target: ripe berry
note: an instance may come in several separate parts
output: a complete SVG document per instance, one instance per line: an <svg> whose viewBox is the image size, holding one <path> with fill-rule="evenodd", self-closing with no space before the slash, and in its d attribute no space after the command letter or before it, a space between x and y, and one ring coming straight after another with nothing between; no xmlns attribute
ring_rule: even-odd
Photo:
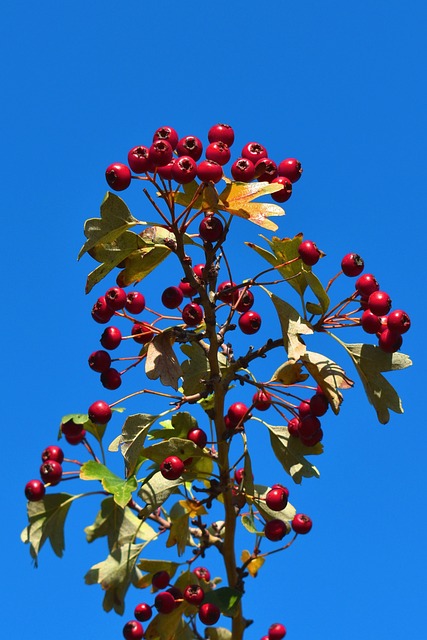
<svg viewBox="0 0 427 640"><path fill-rule="evenodd" d="M60 463L54 460L48 460L41 465L40 470L40 474L42 479L45 484L49 482L52 486L56 485L60 482L62 475L62 467Z"/></svg>
<svg viewBox="0 0 427 640"><path fill-rule="evenodd" d="M144 146L136 146L129 151L128 156L128 162L130 167L134 173L139 174L146 173L150 171L153 171L154 167L149 159L149 149Z"/></svg>
<svg viewBox="0 0 427 640"><path fill-rule="evenodd" d="M251 417L248 411L248 407L244 403L240 402L234 402L229 408L227 412L228 417L232 426L235 427L239 422L248 420Z"/></svg>
<svg viewBox="0 0 427 640"><path fill-rule="evenodd" d="M195 160L190 157L190 156L186 155L180 157L175 160L171 170L172 177L177 183L182 184L187 184L193 181L197 174L197 166Z"/></svg>
<svg viewBox="0 0 427 640"><path fill-rule="evenodd" d="M324 415L327 411L329 407L328 401L326 397L323 393L317 393L310 398L310 407L311 413L315 416L319 417Z"/></svg>
<svg viewBox="0 0 427 640"><path fill-rule="evenodd" d="M175 480L179 478L182 474L184 470L185 466L183 462L179 457L175 456L169 456L160 464L160 472L162 473L163 477L169 480Z"/></svg>
<svg viewBox="0 0 427 640"><path fill-rule="evenodd" d="M173 152L172 146L167 141L163 140L155 140L149 149L149 159L155 167L165 166L172 160Z"/></svg>
<svg viewBox="0 0 427 640"><path fill-rule="evenodd" d="M270 182L278 176L278 172L276 163L272 160L268 158L262 158L256 162L255 167L255 176L259 182L263 181Z"/></svg>
<svg viewBox="0 0 427 640"><path fill-rule="evenodd" d="M320 251L317 247L315 243L309 240L301 242L298 248L298 252L305 265L312 266L317 263L321 256L322 255Z"/></svg>
<svg viewBox="0 0 427 640"><path fill-rule="evenodd" d="M65 435L65 438L68 444L73 445L77 445L81 443L84 439L86 435L86 430L82 428L76 433L74 434Z"/></svg>
<svg viewBox="0 0 427 640"><path fill-rule="evenodd" d="M156 572L152 577L152 585L157 589L164 589L169 585L170 581L170 575L167 571L163 570Z"/></svg>
<svg viewBox="0 0 427 640"><path fill-rule="evenodd" d="M193 302L186 305L183 309L182 314L182 318L185 323L189 326L197 326L202 322L203 318L203 311L201 307L196 303Z"/></svg>
<svg viewBox="0 0 427 640"><path fill-rule="evenodd" d="M235 307L237 311L242 313L247 311L253 307L254 301L254 296L251 291L248 289L242 293L239 290L237 293L237 298L236 307Z"/></svg>
<svg viewBox="0 0 427 640"><path fill-rule="evenodd" d="M155 334L155 332L150 324L142 322L140 323L134 323L132 327L131 332L134 341L140 344L146 344L151 341Z"/></svg>
<svg viewBox="0 0 427 640"><path fill-rule="evenodd" d="M399 350L402 344L403 340L401 334L386 328L380 333L378 341L378 345L384 352L389 353L393 353Z"/></svg>
<svg viewBox="0 0 427 640"><path fill-rule="evenodd" d="M109 350L113 350L117 348L120 344L122 339L122 335L120 330L116 327L112 326L108 326L104 331L102 335L100 340L101 344L105 349Z"/></svg>
<svg viewBox="0 0 427 640"><path fill-rule="evenodd" d="M52 445L45 448L41 455L42 461L54 460L60 464L62 464L64 458L64 454L61 448L55 445Z"/></svg>
<svg viewBox="0 0 427 640"><path fill-rule="evenodd" d="M178 307L181 303L183 299L183 294L181 290L177 287L172 286L167 288L163 291L161 299L164 306L169 309L173 309Z"/></svg>
<svg viewBox="0 0 427 640"><path fill-rule="evenodd" d="M187 435L187 439L188 439L195 443L198 447L203 448L206 446L207 440L207 436L204 430L197 428L193 428L188 431Z"/></svg>
<svg viewBox="0 0 427 640"><path fill-rule="evenodd" d="M120 387L122 383L121 374L114 368L110 368L102 373L100 377L101 384L106 388L110 390L115 390Z"/></svg>
<svg viewBox="0 0 427 640"><path fill-rule="evenodd" d="M205 264L199 264L194 266L193 267L193 271L196 276L201 280L204 280L205 278L204 272Z"/></svg>
<svg viewBox="0 0 427 640"><path fill-rule="evenodd" d="M392 301L387 293L382 291L374 291L369 297L368 302L368 306L370 311L378 316L388 315L387 314L390 310L392 305Z"/></svg>
<svg viewBox="0 0 427 640"><path fill-rule="evenodd" d="M364 262L362 258L358 254L354 253L349 253L342 258L341 264L341 268L343 272L346 276L353 277L357 277L363 270L364 266Z"/></svg>
<svg viewBox="0 0 427 640"><path fill-rule="evenodd" d="M208 146L205 153L207 159L215 162L222 166L228 163L231 157L231 153L228 145L221 141L217 141L210 144Z"/></svg>
<svg viewBox="0 0 427 640"><path fill-rule="evenodd" d="M166 590L169 593L173 596L176 604L178 606L183 599L183 595L181 591L176 587L173 586Z"/></svg>
<svg viewBox="0 0 427 640"><path fill-rule="evenodd" d="M101 373L105 371L110 368L111 362L111 358L108 352L101 350L97 350L90 355L88 361L89 365L92 370L96 372Z"/></svg>
<svg viewBox="0 0 427 640"><path fill-rule="evenodd" d="M208 215L200 222L199 229L199 234L202 239L207 242L215 242L220 239L224 232L224 228L221 220L217 217L212 215Z"/></svg>
<svg viewBox="0 0 427 640"><path fill-rule="evenodd" d="M125 308L129 313L136 314L140 313L144 310L145 306L145 299L144 295L140 292L136 291L132 291L127 294Z"/></svg>
<svg viewBox="0 0 427 640"><path fill-rule="evenodd" d="M147 621L151 618L152 614L152 610L151 606L146 603L140 603L135 607L134 611L134 615L137 620L141 622L143 622Z"/></svg>
<svg viewBox="0 0 427 640"><path fill-rule="evenodd" d="M310 517L304 514L296 514L293 519L291 525L294 532L300 534L306 534L311 530L312 526L312 521Z"/></svg>
<svg viewBox="0 0 427 640"><path fill-rule="evenodd" d="M311 410L310 401L308 398L307 400L303 400L298 406L298 410L299 416L301 419L306 416L312 414Z"/></svg>
<svg viewBox="0 0 427 640"><path fill-rule="evenodd" d="M192 286L188 281L186 277L182 278L178 286L184 297L192 298L197 292L197 289Z"/></svg>
<svg viewBox="0 0 427 640"><path fill-rule="evenodd" d="M260 329L261 325L261 316L257 312L251 311L247 311L240 316L238 322L240 328L243 333L249 335L256 333Z"/></svg>
<svg viewBox="0 0 427 640"><path fill-rule="evenodd" d="M73 420L70 420L66 422L61 424L61 432L62 432L64 436L69 436L67 435L73 436L80 433L82 429L82 425L80 424L74 423Z"/></svg>
<svg viewBox="0 0 427 640"><path fill-rule="evenodd" d="M321 428L321 424L317 417L313 415L306 415L301 421L298 429L300 437L306 438L310 438L316 432Z"/></svg>
<svg viewBox="0 0 427 640"><path fill-rule="evenodd" d="M172 158L172 159L168 164L161 167L158 167L157 172L158 175L165 180L172 180L173 178L172 171L176 158Z"/></svg>
<svg viewBox="0 0 427 640"><path fill-rule="evenodd" d="M161 127L157 129L153 136L153 142L157 140L162 140L167 141L171 145L172 149L176 148L178 141L178 135L176 131L172 127L164 126L166 127Z"/></svg>
<svg viewBox="0 0 427 640"><path fill-rule="evenodd" d="M238 291L234 282L229 281L225 281L220 283L218 287L217 294L218 299L229 304L233 304L238 298Z"/></svg>
<svg viewBox="0 0 427 640"><path fill-rule="evenodd" d="M244 476L244 468L240 468L236 470L234 474L234 478L237 485L239 485L242 483Z"/></svg>
<svg viewBox="0 0 427 640"><path fill-rule="evenodd" d="M288 493L282 489L278 488L273 488L267 492L266 497L266 503L269 508L274 511L279 511L284 510L286 506L288 501Z"/></svg>
<svg viewBox="0 0 427 640"><path fill-rule="evenodd" d="M277 519L272 519L266 523L264 529L264 533L267 539L271 541L278 541L282 539L286 535L287 531L287 527L285 523L281 520Z"/></svg>
<svg viewBox="0 0 427 640"><path fill-rule="evenodd" d="M200 606L198 615L201 622L206 625L212 625L216 623L219 619L221 613L219 607L213 603L205 603Z"/></svg>
<svg viewBox="0 0 427 640"><path fill-rule="evenodd" d="M234 180L247 183L251 182L255 176L255 167L254 163L250 160L246 158L239 158L231 165L231 173L234 179Z"/></svg>
<svg viewBox="0 0 427 640"><path fill-rule="evenodd" d="M197 585L190 585L186 587L183 594L183 598L188 602L193 605L198 606L202 603L205 595L203 590L200 586L196 584Z"/></svg>
<svg viewBox="0 0 427 640"><path fill-rule="evenodd" d="M37 479L35 479L28 482L25 487L25 495L27 499L32 502L35 502L40 500L44 497L45 493L45 488L44 483Z"/></svg>
<svg viewBox="0 0 427 640"><path fill-rule="evenodd" d="M175 599L173 595L167 591L162 591L156 595L154 605L159 613L166 614L171 613L175 609L177 605Z"/></svg>
<svg viewBox="0 0 427 640"><path fill-rule="evenodd" d="M261 411L265 411L270 407L272 402L270 393L263 389L259 389L253 396L252 401L256 409Z"/></svg>
<svg viewBox="0 0 427 640"><path fill-rule="evenodd" d="M221 179L223 175L223 170L219 163L210 159L200 162L197 168L197 177L203 182L209 182L218 183Z"/></svg>
<svg viewBox="0 0 427 640"><path fill-rule="evenodd" d="M280 623L274 623L269 627L268 636L268 640L282 640L286 635L287 631L284 625Z"/></svg>
<svg viewBox="0 0 427 640"><path fill-rule="evenodd" d="M105 173L106 179L109 186L116 191L120 191L124 190L129 187L131 180L131 172L128 166L121 163L115 163L108 166Z"/></svg>
<svg viewBox="0 0 427 640"><path fill-rule="evenodd" d="M229 147L233 144L234 140L234 132L231 126L227 124L223 124L219 123L211 127L208 132L208 139L210 143L221 141L228 145Z"/></svg>
<svg viewBox="0 0 427 640"><path fill-rule="evenodd" d="M186 136L180 140L177 144L176 149L178 156L187 156L191 158L196 162L200 159L203 150L203 146L201 142L197 137L193 136Z"/></svg>
<svg viewBox="0 0 427 640"><path fill-rule="evenodd" d="M375 291L379 291L379 285L375 277L371 274L365 274L360 276L356 282L355 287L358 293L362 296L367 298Z"/></svg>
<svg viewBox="0 0 427 640"><path fill-rule="evenodd" d="M304 437L306 436L300 435L301 443L308 447L313 447L320 442L323 438L323 431L320 427L315 433L310 436Z"/></svg>
<svg viewBox="0 0 427 640"><path fill-rule="evenodd" d="M88 410L88 415L92 423L106 425L110 420L112 416L112 412L110 407L105 401L99 400L91 404Z"/></svg>
<svg viewBox="0 0 427 640"><path fill-rule="evenodd" d="M113 287L108 289L105 295L105 299L108 307L114 311L123 309L125 305L127 296L126 292L122 288L118 287Z"/></svg>
<svg viewBox="0 0 427 640"><path fill-rule="evenodd" d="M278 166L278 172L279 176L283 176L289 179L293 183L297 182L300 178L302 174L303 170L300 163L297 159L293 158L287 158L280 162Z"/></svg>
<svg viewBox="0 0 427 640"><path fill-rule="evenodd" d="M114 311L108 306L106 301L105 296L101 296L93 306L91 313L93 319L97 322L103 324L108 323L114 314Z"/></svg>
<svg viewBox="0 0 427 640"><path fill-rule="evenodd" d="M366 309L363 313L360 321L362 327L366 333L371 334L376 334L380 330L381 322L379 316L375 314L370 310Z"/></svg>
<svg viewBox="0 0 427 640"><path fill-rule="evenodd" d="M294 437L299 437L299 428L301 424L301 422L300 418L296 417L295 417L289 421L287 426L289 431L290 435Z"/></svg>
<svg viewBox="0 0 427 640"><path fill-rule="evenodd" d="M141 624L136 620L130 620L124 625L123 630L123 635L126 640L142 640L144 634L144 630Z"/></svg>
<svg viewBox="0 0 427 640"><path fill-rule="evenodd" d="M267 150L259 143L255 142L251 142L246 144L243 148L241 153L242 157L252 161L254 164L259 160L263 158L267 158L268 156Z"/></svg>
<svg viewBox="0 0 427 640"><path fill-rule="evenodd" d="M197 567L193 569L193 573L197 576L197 578L206 582L209 582L211 577L210 573L208 569L204 567Z"/></svg>
<svg viewBox="0 0 427 640"><path fill-rule="evenodd" d="M287 178L283 176L279 176L271 181L271 184L278 184L282 186L282 188L275 192L271 193L272 199L280 203L286 202L290 198L292 194L292 182Z"/></svg>
<svg viewBox="0 0 427 640"><path fill-rule="evenodd" d="M402 334L406 333L410 329L411 323L409 316L402 310L395 310L390 313L387 318L387 328L392 331Z"/></svg>

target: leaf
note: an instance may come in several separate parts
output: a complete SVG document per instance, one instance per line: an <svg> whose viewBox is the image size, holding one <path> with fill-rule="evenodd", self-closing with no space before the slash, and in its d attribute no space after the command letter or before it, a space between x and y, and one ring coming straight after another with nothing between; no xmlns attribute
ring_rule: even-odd
<svg viewBox="0 0 427 640"><path fill-rule="evenodd" d="M207 512L204 506L195 500L187 499L179 501L179 503L187 513L192 520L198 516L207 515Z"/></svg>
<svg viewBox="0 0 427 640"><path fill-rule="evenodd" d="M203 381L210 379L210 367L205 353L201 346L197 343L193 343L190 345L185 344L181 346L181 350L189 359L182 362L181 366L183 379L183 391L185 395L191 395L205 391L205 384ZM227 360L224 354L219 353L218 358L221 374L224 378L227 370Z"/></svg>
<svg viewBox="0 0 427 640"><path fill-rule="evenodd" d="M165 479L161 473L162 472L155 472L150 478L145 480L138 492L138 496L147 503L141 512L139 516L146 518L157 509L161 507L163 503L167 500L172 493L178 493L178 487L183 483L181 478L173 481Z"/></svg>
<svg viewBox="0 0 427 640"><path fill-rule="evenodd" d="M264 289L268 294L272 300L279 318L284 341L284 345L288 355L288 359L297 361L305 353L306 349L304 342L300 339L299 335L309 335L313 334L313 330L310 325L306 322L292 306L266 289Z"/></svg>
<svg viewBox="0 0 427 640"><path fill-rule="evenodd" d="M148 436L152 439L160 439L165 440L174 437L186 439L188 432L192 429L197 428L198 424L197 420L188 412L177 412L179 413L174 413L171 420L164 421L160 423L163 428L152 430Z"/></svg>
<svg viewBox="0 0 427 640"><path fill-rule="evenodd" d="M166 245L153 245L155 246L146 245L131 254L126 260L126 265L124 269L120 271L119 276L122 286L127 286L139 282L146 277L171 254L171 250Z"/></svg>
<svg viewBox="0 0 427 640"><path fill-rule="evenodd" d="M153 461L160 465L167 456L177 456L184 461L189 458L206 457L210 457L207 453L190 440L173 437L167 440L157 443L143 449L141 453L148 459Z"/></svg>
<svg viewBox="0 0 427 640"><path fill-rule="evenodd" d="M135 570L135 565L139 555L145 545L128 544L117 548L103 561L95 565L86 573L85 578L86 584L100 584L105 591L103 606L105 611L115 610L115 612L121 615L124 613L125 595L131 583L137 583L137 576Z"/></svg>
<svg viewBox="0 0 427 640"><path fill-rule="evenodd" d="M74 500L83 496L81 494L75 496L64 493L46 495L42 500L34 502L27 502L27 512L29 521L29 525L23 531L21 535L21 540L25 543L30 543L30 552L37 565L37 557L42 547L48 539L54 552L58 557L62 557L65 548L64 535L64 523L70 507Z"/></svg>
<svg viewBox="0 0 427 640"><path fill-rule="evenodd" d="M203 189L198 197L194 200L197 189L201 186L195 181L193 181L187 185L183 185L184 192L179 192L175 193L174 198L175 203L183 206L187 208L192 203L191 208L204 211L213 210L217 210L218 200L218 194L216 189L212 184L207 184Z"/></svg>
<svg viewBox="0 0 427 640"><path fill-rule="evenodd" d="M120 197L108 191L101 205L100 211L101 217L87 220L84 227L84 232L87 240L79 252L78 259L98 244L107 244L111 243L125 231L133 226L147 223L139 221L133 217L124 201Z"/></svg>
<svg viewBox="0 0 427 640"><path fill-rule="evenodd" d="M87 527L84 529L88 543L107 535L109 552L111 552L117 547L133 542L136 537L142 540L151 540L156 534L152 527L135 516L133 512L127 507L123 508L117 505L112 497L108 497L102 501L101 508L96 517L94 524Z"/></svg>
<svg viewBox="0 0 427 640"><path fill-rule="evenodd" d="M146 628L144 636L145 640L180 640L177 634L177 630L182 624L182 617L184 609L182 604L167 614L157 614L150 622L147 628Z"/></svg>
<svg viewBox="0 0 427 640"><path fill-rule="evenodd" d="M165 386L170 386L177 391L178 387L178 380L183 375L181 367L173 350L172 345L175 341L174 331L171 328L155 336L148 346L147 356L145 366L145 373L150 380L155 380L159 378L161 383Z"/></svg>
<svg viewBox="0 0 427 640"><path fill-rule="evenodd" d="M252 577L256 577L260 568L262 567L265 561L265 557L258 557L251 559L250 563L245 568ZM251 557L253 555L247 550L243 550L241 554L241 560L244 565Z"/></svg>
<svg viewBox="0 0 427 640"><path fill-rule="evenodd" d="M260 530L258 530L254 519L252 515L246 515L248 514L241 516L241 522L247 531L253 534L260 535L262 535L263 532Z"/></svg>
<svg viewBox="0 0 427 640"><path fill-rule="evenodd" d="M104 465L93 460L89 460L82 465L80 469L80 478L83 480L100 480L104 489L113 495L115 501L120 507L125 507L131 498L132 494L137 488L137 480L133 475L124 480L112 472Z"/></svg>
<svg viewBox="0 0 427 640"><path fill-rule="evenodd" d="M308 285L317 298L320 304L320 313L322 314L326 313L329 308L330 303L330 299L319 279L317 277L312 271L311 268L305 265L302 265L302 272L305 278ZM310 309L312 309L311 313L319 314L315 310L315 305L311 304ZM306 304L307 311L310 312L308 307L309 303Z"/></svg>
<svg viewBox="0 0 427 640"><path fill-rule="evenodd" d="M279 511L274 511L267 506L266 501L266 496L271 487L261 486L263 485L255 485L253 497L247 498L248 504L253 504L263 517L267 520L278 519L284 522L287 526L287 533L289 533L291 528L289 523L292 521L296 513L296 509L288 502L285 508Z"/></svg>
<svg viewBox="0 0 427 640"><path fill-rule="evenodd" d="M346 348L353 356L358 358L362 362L365 369L370 369L382 372L404 369L412 365L412 362L409 356L400 352L396 352L391 354L385 352L376 346L368 344L356 343L358 344L346 344Z"/></svg>
<svg viewBox="0 0 427 640"><path fill-rule="evenodd" d="M158 419L158 415L142 414L133 414L126 419L122 429L122 434L111 443L109 447L109 451L117 451L119 447L126 462L129 473L133 473L137 465L139 457L143 448L147 434L152 424Z"/></svg>
<svg viewBox="0 0 427 640"><path fill-rule="evenodd" d="M292 360L288 360L283 364L274 372L272 376L271 381L278 381L285 385L291 386L298 382L305 381L309 375L301 372L302 366L302 362L296 362Z"/></svg>
<svg viewBox="0 0 427 640"><path fill-rule="evenodd" d="M203 603L208 602L216 604L220 609L222 614L229 617L233 617L237 610L240 600L242 596L242 592L236 589L229 587L222 587L217 589L214 589L206 593L204 598Z"/></svg>
<svg viewBox="0 0 427 640"><path fill-rule="evenodd" d="M343 396L338 389L349 389L354 385L353 381L347 376L345 372L340 366L330 359L323 355L312 351L306 351L301 358L307 370L321 388L328 400L334 413L338 415Z"/></svg>
<svg viewBox="0 0 427 640"><path fill-rule="evenodd" d="M284 215L283 209L278 205L267 203L251 203L252 199L279 191L282 187L276 183L258 182L247 183L237 182L229 182L219 197L218 209L225 211L230 214L246 219L266 229L275 231L278 228L276 224L267 219L271 216L277 216Z"/></svg>
<svg viewBox="0 0 427 640"><path fill-rule="evenodd" d="M191 543L191 538L189 530L189 513L187 509L182 503L186 501L179 501L174 504L170 512L171 526L169 530L169 535L166 544L167 549L176 545L178 556L182 556L186 549L186 546Z"/></svg>
<svg viewBox="0 0 427 640"><path fill-rule="evenodd" d="M137 566L139 570L144 572L144 575L138 580L137 587L140 588L145 588L152 585L152 578L154 574L160 571L167 571L171 579L173 578L177 570L180 565L178 563L170 561L163 560L141 559Z"/></svg>

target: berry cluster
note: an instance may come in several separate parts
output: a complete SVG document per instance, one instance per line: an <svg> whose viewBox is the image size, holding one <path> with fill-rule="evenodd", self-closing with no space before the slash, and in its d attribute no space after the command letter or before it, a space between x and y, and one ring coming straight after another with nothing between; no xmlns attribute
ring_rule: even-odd
<svg viewBox="0 0 427 640"><path fill-rule="evenodd" d="M190 134L180 139L175 129L167 126L161 127L155 131L151 145L133 147L128 154L128 164L116 163L109 165L106 171L106 178L110 187L119 192L129 187L132 178L142 174L159 176L163 180L174 181L180 184L187 184L196 179L203 183L218 183L223 176L223 167L231 161L231 147L234 142L234 132L231 126L224 124L216 124L208 130L208 143L205 149L205 158L201 160L203 152L203 143L195 136ZM277 163L269 157L266 148L258 142L249 142L243 146L240 155L232 163L230 171L234 181L249 183L255 180L281 185L281 189L273 193L272 197L276 202L283 203L291 197L293 184L298 181L302 173L301 163L296 158L287 158Z"/></svg>
<svg viewBox="0 0 427 640"><path fill-rule="evenodd" d="M297 408L298 414L291 419L288 423L288 429L291 436L299 438L305 446L312 447L321 441L323 437L323 432L319 418L325 414L329 407L328 401L321 388L317 387L316 393L309 398L301 401Z"/></svg>
<svg viewBox="0 0 427 640"><path fill-rule="evenodd" d="M51 445L44 449L41 455L42 461L40 468L40 472L41 480L37 479L30 480L25 487L25 493L26 497L30 502L34 502L42 500L45 494L46 485L51 486L55 486L61 481L63 473L62 464L64 460L64 454L61 448L55 445Z"/></svg>

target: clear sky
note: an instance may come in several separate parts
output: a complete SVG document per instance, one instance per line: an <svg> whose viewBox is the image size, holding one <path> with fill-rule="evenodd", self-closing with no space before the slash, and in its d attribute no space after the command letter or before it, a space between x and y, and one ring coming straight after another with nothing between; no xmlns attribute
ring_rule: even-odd
<svg viewBox="0 0 427 640"><path fill-rule="evenodd" d="M55 442L60 416L86 407L104 393L86 360L97 346L99 327L90 318L91 305L107 288L102 284L87 298L84 294L85 277L95 264L88 258L76 263L85 218L97 217L106 186L103 172L110 162L125 161L129 148L150 141L153 131L164 124L204 139L211 124L227 122L235 128L239 146L252 139L265 143L276 159L294 155L303 162L304 172L280 222L279 236L291 236L301 230L328 254L317 271L324 279L334 274L343 254L356 250L397 306L410 312L414 328L405 336L403 350L414 358L414 368L389 375L403 399L405 415L392 415L389 425L379 425L357 382L355 390L347 392L341 416L325 418L325 454L317 461L322 476L290 489L299 509L313 516L313 531L284 555L273 556L254 581L248 581L245 608L256 618L248 639L262 638L271 622L282 620L292 640L424 639L425 635L426 559L425 464L426 436L421 375L425 348L423 329L425 308L426 60L426 3L391 0L273 2L156 2L103 0L29 3L17 0L4 5L0 27L2 155L3 354L3 445L1 454L5 480L3 541L3 637L44 639L49 632L63 639L118 638L140 595L132 592L124 619L101 611L102 589L84 585L83 574L107 554L103 544L86 545L83 528L94 521L97 502L78 505L70 512L65 555L61 561L46 547L35 570L19 535L26 522L23 485L38 474L41 450ZM255 471L271 482L279 471L262 441ZM239 225L238 258L249 263L249 250L239 246L240 239L257 240L258 228ZM147 207L134 189L128 200L143 220ZM350 363L340 356L351 377L356 377ZM364 340L361 332L350 341Z"/></svg>

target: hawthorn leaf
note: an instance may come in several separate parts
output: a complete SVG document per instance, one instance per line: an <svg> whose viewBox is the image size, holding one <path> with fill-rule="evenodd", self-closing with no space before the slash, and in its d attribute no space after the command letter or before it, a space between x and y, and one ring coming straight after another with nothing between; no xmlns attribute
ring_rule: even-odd
<svg viewBox="0 0 427 640"><path fill-rule="evenodd" d="M253 534L259 535L263 535L263 532L257 528L255 521L252 515L250 514L246 514L242 516L241 517L241 522L243 526L244 526L246 530Z"/></svg>
<svg viewBox="0 0 427 640"><path fill-rule="evenodd" d="M137 584L137 574L135 570L135 564L145 544L128 544L126 545L117 547L105 560L91 567L85 576L85 583L90 585L93 584L100 584L105 592L103 603L104 610L108 612L113 609L117 613L121 615L124 613L126 592L131 584Z"/></svg>
<svg viewBox="0 0 427 640"><path fill-rule="evenodd" d="M252 577L256 577L260 568L262 567L265 561L265 557L258 557L252 558L252 554L247 550L243 550L241 554L241 560L244 565L247 562L251 559L250 562L246 565L246 569Z"/></svg>
<svg viewBox="0 0 427 640"><path fill-rule="evenodd" d="M137 566L140 571L144 572L144 576L140 577L136 586L139 588L145 588L151 586L152 582L152 578L154 574L160 571L167 571L171 579L173 578L179 566L179 563L163 560L143 559L139 561Z"/></svg>
<svg viewBox="0 0 427 640"><path fill-rule="evenodd" d="M45 495L43 499L39 501L27 503L27 512L29 524L23 531L21 535L21 540L25 543L30 544L30 553L37 567L37 561L38 555L42 547L48 539L54 552L58 557L62 557L65 548L64 533L64 523L70 507L73 501L83 496L85 494L73 495L65 493Z"/></svg>
<svg viewBox="0 0 427 640"><path fill-rule="evenodd" d="M273 231L278 229L277 225L268 219L271 216L279 216L284 215L284 210L278 205L267 203L251 203L253 199L279 191L282 187L278 183L258 182L247 183L239 182L231 182L226 179L227 185L219 196L218 209L225 211L230 214L246 219L264 228Z"/></svg>
<svg viewBox="0 0 427 640"><path fill-rule="evenodd" d="M252 498L248 498L248 503L253 504L263 517L267 520L278 519L284 522L287 526L287 533L290 533L290 523L295 515L297 510L288 502L285 508L279 511L274 511L267 506L266 501L266 495L271 488L260 485L255 485Z"/></svg>
<svg viewBox="0 0 427 640"><path fill-rule="evenodd" d="M181 438L172 437L168 440L153 444L143 449L141 452L146 458L160 465L167 456L177 456L184 461L191 457L200 457L209 455L203 451L203 450L190 440Z"/></svg>
<svg viewBox="0 0 427 640"><path fill-rule="evenodd" d="M169 514L171 522L168 538L166 544L167 549L176 545L178 556L182 556L186 549L187 545L191 544L191 536L189 530L189 523L190 515L187 509L183 504L186 501L179 501L174 504Z"/></svg>
<svg viewBox="0 0 427 640"><path fill-rule="evenodd" d="M312 351L306 351L301 359L305 367L310 374L321 388L327 398L334 413L338 415L343 398L339 389L348 389L354 386L354 382L347 376L345 372L340 366L330 359L323 355Z"/></svg>
<svg viewBox="0 0 427 640"><path fill-rule="evenodd" d="M217 589L214 589L206 593L203 602L207 602L215 604L218 606L222 614L229 617L233 617L237 610L240 600L243 595L241 591L230 587L222 587Z"/></svg>
<svg viewBox="0 0 427 640"><path fill-rule="evenodd" d="M302 362L296 362L293 360L288 360L283 364L274 372L272 376L271 381L278 381L285 385L294 385L295 383L305 381L309 377L308 374L302 373Z"/></svg>
<svg viewBox="0 0 427 640"><path fill-rule="evenodd" d="M164 502L168 499L171 494L179 492L178 488L182 483L182 477L172 481L164 478L160 471L155 473L144 481L139 490L138 495L146 504L140 514L140 518L146 518L157 509L161 507Z"/></svg>
<svg viewBox="0 0 427 640"><path fill-rule="evenodd" d="M146 437L151 426L158 418L158 415L144 414L133 414L126 419L122 429L122 434L115 439L109 446L109 451L117 451L120 447L128 469L128 473L133 473L136 467L144 445Z"/></svg>
<svg viewBox="0 0 427 640"><path fill-rule="evenodd" d="M254 475L252 469L252 465L250 456L248 451L246 449L244 456L244 466L243 483L243 487L246 494L253 495L254 487L253 479Z"/></svg>
<svg viewBox="0 0 427 640"><path fill-rule="evenodd" d="M120 507L125 507L131 498L132 494L137 488L137 481L134 474L126 479L123 479L112 472L104 465L93 460L89 460L82 465L80 469L80 478L83 480L100 480L104 489L113 495L115 501Z"/></svg>
<svg viewBox="0 0 427 640"><path fill-rule="evenodd" d="M173 329L168 329L155 336L148 346L147 355L145 365L145 373L150 380L155 380L159 378L161 383L165 386L170 386L177 391L178 387L178 380L183 374L177 358L173 350L172 346L175 341L175 335Z"/></svg>
<svg viewBox="0 0 427 640"><path fill-rule="evenodd" d="M165 245L147 245L129 255L126 260L125 267L119 274L120 281L124 287L141 281L146 277L171 254L171 250Z"/></svg>
<svg viewBox="0 0 427 640"><path fill-rule="evenodd" d="M276 309L279 319L283 335L284 345L288 355L288 359L295 361L299 360L306 350L306 346L300 337L302 335L309 335L313 334L313 330L309 324L305 321L293 307L283 300L263 287L270 297Z"/></svg>
<svg viewBox="0 0 427 640"><path fill-rule="evenodd" d="M204 506L197 501L187 498L187 499L179 501L179 503L188 514L190 518L194 519L195 518L202 515L207 515L207 512Z"/></svg>
<svg viewBox="0 0 427 640"><path fill-rule="evenodd" d="M173 437L182 438L186 438L189 431L197 427L199 422L188 412L179 412L173 414L171 420L167 420L160 423L163 428L152 430L149 435L149 439L160 439L164 440Z"/></svg>
<svg viewBox="0 0 427 640"><path fill-rule="evenodd" d="M205 391L206 388L205 381L210 379L210 367L205 352L197 342L193 342L191 345L185 344L180 347L182 352L188 357L188 360L183 361L181 365L183 380L183 391L185 395L191 395ZM224 378L228 367L226 358L223 353L219 353L218 358L221 374Z"/></svg>
<svg viewBox="0 0 427 640"><path fill-rule="evenodd" d="M182 626L182 617L184 609L183 603L167 614L158 613L150 622L145 631L144 638L147 640L178 640L177 631L180 626Z"/></svg>
<svg viewBox="0 0 427 640"><path fill-rule="evenodd" d="M412 365L412 361L409 356L401 352L387 353L375 345L359 343L355 344L346 343L346 347L349 352L361 362L364 369L370 369L382 372L404 369Z"/></svg>
<svg viewBox="0 0 427 640"><path fill-rule="evenodd" d="M218 201L219 201L217 190L212 184L207 184L200 192L200 185L195 181L192 182L183 186L183 192L180 191L174 194L174 202L187 208L191 204L191 208L203 211L213 210L213 211L217 210ZM195 200L196 193L199 189L199 194Z"/></svg>
<svg viewBox="0 0 427 640"><path fill-rule="evenodd" d="M329 308L330 303L330 299L319 279L317 277L312 271L310 267L306 265L302 265L302 272L305 278L308 285L314 294L317 298L319 302L320 310L320 314L325 314ZM311 312L308 307L309 303L306 304L307 311L317 314L315 305L312 304L310 305Z"/></svg>

